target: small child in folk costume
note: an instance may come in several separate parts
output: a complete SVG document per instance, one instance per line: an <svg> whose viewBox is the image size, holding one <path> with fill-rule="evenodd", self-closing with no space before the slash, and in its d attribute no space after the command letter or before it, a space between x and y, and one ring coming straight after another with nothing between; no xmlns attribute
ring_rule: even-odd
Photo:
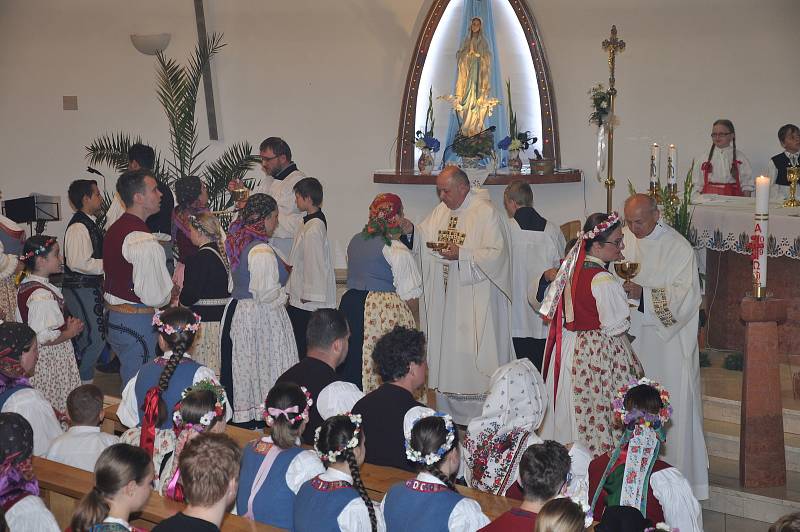
<svg viewBox="0 0 800 532"><path fill-rule="evenodd" d="M751 166L746 156L736 148L735 130L732 121L725 119L718 119L713 124L711 136L712 144L707 156L696 161L697 166L693 171L693 178L696 190L702 194L715 194L731 196L750 196L754 189L754 182Z"/></svg>
<svg viewBox="0 0 800 532"><path fill-rule="evenodd" d="M377 532L386 530L383 515L370 499L359 473L365 457L365 438L361 428L361 416L350 413L329 418L316 431L314 448L327 468L325 472L304 483L297 494L294 505L294 532L350 532L371 530Z"/></svg>
<svg viewBox="0 0 800 532"><path fill-rule="evenodd" d="M210 380L202 380L183 391L181 402L176 405L173 414L173 422L176 439L174 451L163 462L162 469L159 473L159 482L157 486L158 492L171 499L181 502L185 501L183 487L178 466L180 454L187 443L201 433L225 433L226 423L225 419L227 406L224 389Z"/></svg>
<svg viewBox="0 0 800 532"><path fill-rule="evenodd" d="M0 412L18 414L28 420L33 430L33 453L38 456L43 456L47 451L53 439L62 434L63 431L51 404L45 399L41 392L30 385L29 378L34 375L38 359L38 345L35 332L26 324L12 322L0 323Z"/></svg>
<svg viewBox="0 0 800 532"><path fill-rule="evenodd" d="M25 243L20 259L25 265L25 275L18 289L16 319L27 324L36 332L39 348L39 358L36 374L30 382L39 390L58 412L65 412L67 395L75 388L82 385L71 339L80 334L84 326L80 320L68 316L65 308L62 290L49 282L49 276L62 271L59 245L54 237L39 235L29 238Z"/></svg>
<svg viewBox="0 0 800 532"><path fill-rule="evenodd" d="M198 247L198 251L184 260L183 284L179 299L180 303L201 316L203 326L199 338L195 340L192 356L195 360L211 369L218 375L220 371L220 336L221 322L225 307L230 300L230 290L232 286L230 267L225 249L225 235L217 218L208 211L188 218L190 240Z"/></svg>
<svg viewBox="0 0 800 532"><path fill-rule="evenodd" d="M665 426L672 414L668 392L658 384L646 378L641 378L621 387L613 405L616 417L624 425L625 431L623 437L613 452L602 455L593 460L589 467L590 491L593 495L591 505L594 510L594 517L599 520L608 506L630 506L636 508L653 523L663 522L684 532L699 532L703 530L701 509L687 481L678 470L658 458L661 446L666 440Z"/></svg>
<svg viewBox="0 0 800 532"><path fill-rule="evenodd" d="M770 188L770 199L774 201L783 201L787 197L790 183L787 178L787 169L800 166L800 128L794 124L785 124L778 129L778 139L784 151L771 157L768 163L767 174L770 178L772 184Z"/></svg>
<svg viewBox="0 0 800 532"><path fill-rule="evenodd" d="M425 407L415 407L407 412L404 422L406 453L408 459L418 465L420 471L415 479L392 486L383 499L382 506L388 530L401 532L422 531L453 531L466 532L475 531L489 524L489 520L483 513L478 503L458 493L452 480L459 468L459 452L457 428L450 415L434 411Z"/></svg>
<svg viewBox="0 0 800 532"><path fill-rule="evenodd" d="M167 454L174 450L176 442L173 430L173 408L181 398L183 391L199 381L206 380L217 382L214 372L192 360L189 350L200 327L200 317L184 307L174 307L154 314L153 323L159 333L158 343L164 355L142 366L136 375L126 384L118 410L120 423L132 429L123 434L121 441L141 446L152 455L157 478ZM230 408L225 419L230 419Z"/></svg>
<svg viewBox="0 0 800 532"><path fill-rule="evenodd" d="M5 320L13 319L17 307L16 298L17 291L15 283L15 275L21 266L18 256L21 255L25 239L25 231L23 227L4 216L0 213L0 319Z"/></svg>
<svg viewBox="0 0 800 532"><path fill-rule="evenodd" d="M237 505L238 512L248 518L280 528L293 529L295 497L304 483L326 471L315 452L300 447L300 437L308 421L310 408L313 403L310 393L304 388L292 383L277 383L266 397L264 417L272 435L255 440L245 446L240 472Z"/></svg>
<svg viewBox="0 0 800 532"><path fill-rule="evenodd" d="M150 497L154 475L153 467L149 455L142 449L128 444L120 443L111 446L104 450L98 459L94 469L95 483L93 489L80 500L74 512L70 525L71 532L122 532L129 531L138 532L143 530L129 524L130 515L142 510Z"/></svg>
<svg viewBox="0 0 800 532"><path fill-rule="evenodd" d="M34 530L38 532L58 532L60 529L54 517L40 497L40 488L33 471L32 458L34 451L34 432L29 422L22 416L16 413L5 412L0 414L0 530L21 531Z"/></svg>
<svg viewBox="0 0 800 532"><path fill-rule="evenodd" d="M278 225L278 205L273 197L258 192L249 197L237 220L232 223L225 243L233 278L232 298L224 310L221 338L221 357L220 378L233 408L233 422L244 423L260 420L262 401L279 377L299 360L294 335L285 305L287 297L284 287L288 279L289 272L286 265L269 242Z"/></svg>
<svg viewBox="0 0 800 532"><path fill-rule="evenodd" d="M515 483L518 477L518 468L522 455L529 445L542 442L535 432L539 427L547 409L547 390L543 379L530 359L522 358L498 368L492 376L489 393L484 403L481 416L473 419L467 427L462 448L465 478L468 486L497 495L506 495L506 491Z"/></svg>
<svg viewBox="0 0 800 532"><path fill-rule="evenodd" d="M545 439L553 439L563 444L574 442L581 444L594 456L612 450L621 436L614 426L614 417L610 406L620 386L643 375L642 367L626 335L630 325L630 311L623 286L605 269L608 262L622 260L624 246L619 215L615 214L595 213L587 218L578 242L564 260L554 281L548 288L539 311L545 318L552 320L545 355L544 370L551 399L540 436Z"/></svg>

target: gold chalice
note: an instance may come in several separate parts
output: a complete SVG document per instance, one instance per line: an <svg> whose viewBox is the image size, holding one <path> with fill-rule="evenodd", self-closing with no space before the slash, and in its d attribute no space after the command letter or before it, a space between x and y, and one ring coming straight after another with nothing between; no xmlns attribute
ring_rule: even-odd
<svg viewBox="0 0 800 532"><path fill-rule="evenodd" d="M796 207L800 206L800 201L796 199L797 184L800 179L800 166L786 168L787 175L787 179L790 183L789 188L789 197L783 202L783 207Z"/></svg>
<svg viewBox="0 0 800 532"><path fill-rule="evenodd" d="M245 202L249 198L249 194L250 190L245 187L240 187L242 188L237 188L231 191L231 196L235 203Z"/></svg>
<svg viewBox="0 0 800 532"><path fill-rule="evenodd" d="M628 261L623 261L614 263L614 267L617 274L626 281L630 281L639 273L640 269L640 263L636 262ZM631 307L635 307L636 305L630 304Z"/></svg>

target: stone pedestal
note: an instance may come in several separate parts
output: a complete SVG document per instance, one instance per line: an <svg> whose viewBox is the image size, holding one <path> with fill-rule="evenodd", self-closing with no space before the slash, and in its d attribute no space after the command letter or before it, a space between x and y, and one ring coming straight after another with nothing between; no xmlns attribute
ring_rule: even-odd
<svg viewBox="0 0 800 532"><path fill-rule="evenodd" d="M746 296L741 302L740 316L745 325L744 371L742 383L739 466L740 470L740 483L747 488L782 486L786 484L786 472L781 392L780 387L778 337L778 323L786 320L787 300L768 298L761 301Z"/></svg>

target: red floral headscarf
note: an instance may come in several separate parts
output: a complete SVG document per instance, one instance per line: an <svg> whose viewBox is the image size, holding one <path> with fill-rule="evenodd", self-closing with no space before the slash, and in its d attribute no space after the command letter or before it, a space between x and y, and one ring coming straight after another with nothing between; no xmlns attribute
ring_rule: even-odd
<svg viewBox="0 0 800 532"><path fill-rule="evenodd" d="M389 234L400 232L400 223L399 216L402 211L402 202L399 196L391 193L382 193L377 195L371 204L369 210L369 219L363 230L368 238L380 236L389 244Z"/></svg>

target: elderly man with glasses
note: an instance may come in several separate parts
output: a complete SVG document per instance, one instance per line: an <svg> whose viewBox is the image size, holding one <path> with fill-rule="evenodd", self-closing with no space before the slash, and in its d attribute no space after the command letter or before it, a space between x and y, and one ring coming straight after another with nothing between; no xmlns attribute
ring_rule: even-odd
<svg viewBox="0 0 800 532"><path fill-rule="evenodd" d="M653 198L644 194L636 194L626 199L624 211L626 225L623 231L626 260L640 263L640 271L632 281L625 282L624 287L630 299L639 301L638 309L632 310L630 333L636 338L633 347L641 362L646 376L658 382L670 392L674 414L667 432L664 460L678 468L688 480L697 500L708 499L708 461L702 423L702 403L700 399L699 354L697 335L701 294L695 253L689 242L679 233L661 220L657 204Z"/></svg>

